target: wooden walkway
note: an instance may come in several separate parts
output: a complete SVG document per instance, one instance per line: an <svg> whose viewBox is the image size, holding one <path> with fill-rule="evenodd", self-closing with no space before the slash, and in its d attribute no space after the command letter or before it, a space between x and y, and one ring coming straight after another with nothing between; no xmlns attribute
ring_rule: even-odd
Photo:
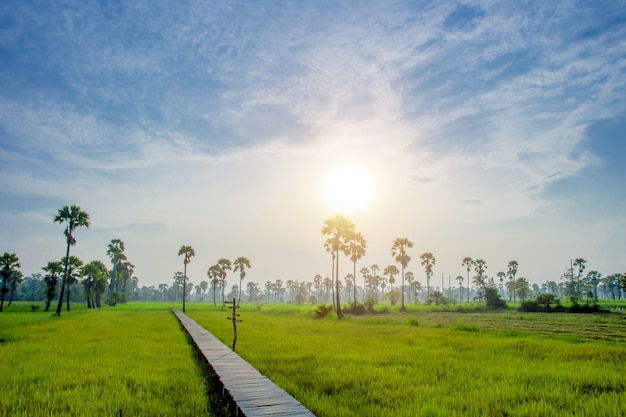
<svg viewBox="0 0 626 417"><path fill-rule="evenodd" d="M178 310L173 310L175 314L193 341L197 349L223 385L224 393L228 394L237 407L237 415L242 415L248 417L278 416L315 417L308 409L286 392L258 371L209 332L194 321Z"/></svg>

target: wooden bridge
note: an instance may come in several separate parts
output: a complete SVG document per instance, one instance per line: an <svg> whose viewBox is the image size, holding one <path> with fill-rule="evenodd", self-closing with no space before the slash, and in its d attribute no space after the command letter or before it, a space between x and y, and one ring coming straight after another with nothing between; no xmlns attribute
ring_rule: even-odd
<svg viewBox="0 0 626 417"><path fill-rule="evenodd" d="M310 411L294 398L258 371L208 331L180 311L174 309L175 314L185 329L202 357L221 383L224 391L236 405L236 414L248 417L285 416L304 417L316 417Z"/></svg>

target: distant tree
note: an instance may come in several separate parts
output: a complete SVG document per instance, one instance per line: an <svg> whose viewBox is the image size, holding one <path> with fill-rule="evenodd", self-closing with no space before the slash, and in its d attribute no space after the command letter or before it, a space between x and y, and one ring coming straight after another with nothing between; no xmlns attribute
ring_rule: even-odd
<svg viewBox="0 0 626 417"><path fill-rule="evenodd" d="M336 299L335 304L336 312L339 319L343 317L341 309L339 286L340 286L339 273L339 252L343 252L344 254L348 255L347 237L354 232L355 225L349 219L339 213L335 217L326 220L321 230L322 234L329 237L325 244L327 251L330 249L333 258L334 264L332 275L335 286L335 295Z"/></svg>
<svg viewBox="0 0 626 417"><path fill-rule="evenodd" d="M68 275L68 264L70 257L70 247L76 244L76 239L74 235L76 228L81 227L89 228L90 224L89 219L89 214L76 205L69 206L65 205L60 209L54 218L54 222L63 224L65 222L65 227L64 234L66 238L67 247L66 248L66 255L63 259L65 260L64 271L58 305L56 311L56 316L60 316L62 307L65 288Z"/></svg>
<svg viewBox="0 0 626 417"><path fill-rule="evenodd" d="M472 258L468 257L464 257L462 261L462 266L465 266L467 271L467 300L468 304L470 301L469 296L470 298L470 281L469 274L471 269L474 265L474 262Z"/></svg>
<svg viewBox="0 0 626 417"><path fill-rule="evenodd" d="M598 296L597 291L598 285L600 282L602 274L597 271L588 271L587 276L586 275L585 280L588 284L593 294L594 300L594 301L598 302Z"/></svg>
<svg viewBox="0 0 626 417"><path fill-rule="evenodd" d="M23 274L19 271L14 271L10 276L8 281L9 281L10 292L9 303L8 305L11 306L14 296L16 290L18 286L24 279Z"/></svg>
<svg viewBox="0 0 626 417"><path fill-rule="evenodd" d="M516 279L515 284L515 292L519 297L521 302L524 302L531 291L530 288L529 283L527 279L523 277L520 277Z"/></svg>
<svg viewBox="0 0 626 417"><path fill-rule="evenodd" d="M44 277L44 292L46 297L46 301L45 312L49 311L50 304L56 295L58 280L59 276L63 271L63 266L61 262L57 261L48 262L47 266L42 268L43 271L47 273Z"/></svg>
<svg viewBox="0 0 626 417"><path fill-rule="evenodd" d="M408 298L408 303L411 303L411 290L412 284L415 279L414 275L411 271L407 271L406 273L405 271L405 280L407 281L409 290L408 292L409 300Z"/></svg>
<svg viewBox="0 0 626 417"><path fill-rule="evenodd" d="M225 258L222 258L218 260L217 264L219 271L220 282L222 293L222 308L226 307L225 306L225 294L227 271L232 269L232 265L231 261Z"/></svg>
<svg viewBox="0 0 626 417"><path fill-rule="evenodd" d="M574 260L573 267L577 267L578 271L576 284L575 287L575 294L580 297L582 293L581 288L580 282L582 274L586 267L586 260L582 258L577 258ZM573 280L573 275L572 278Z"/></svg>
<svg viewBox="0 0 626 417"><path fill-rule="evenodd" d="M88 308L101 308L100 298L107 285L107 278L109 274L106 267L103 262L96 260L86 264L83 270L83 276L85 277L82 282L85 289Z"/></svg>
<svg viewBox="0 0 626 417"><path fill-rule="evenodd" d="M478 301L483 301L485 296L485 290L488 286L486 279L485 272L487 268L486 262L482 259L478 259L474 261L474 270L476 274L473 279L473 283L477 290L477 296L474 298L480 300Z"/></svg>
<svg viewBox="0 0 626 417"><path fill-rule="evenodd" d="M370 269L367 267L362 267L360 270L360 272L363 278L363 283L364 283L363 287L362 302L364 302L367 285L368 277L370 273Z"/></svg>
<svg viewBox="0 0 626 417"><path fill-rule="evenodd" d="M71 255L67 261L64 257L61 261L66 265L65 272L63 279L66 282L67 288L66 311L70 311L71 306L70 303L71 285L79 281L77 280L82 277L82 273L83 263L80 259L75 256Z"/></svg>
<svg viewBox="0 0 626 417"><path fill-rule="evenodd" d="M560 303L559 302L559 300L557 296L551 293L545 293L537 296L536 301L537 299L537 304L542 307L544 311L549 312L551 309L551 305Z"/></svg>
<svg viewBox="0 0 626 417"><path fill-rule="evenodd" d="M258 284L250 281L248 281L247 284L247 292L249 296L249 302L257 301L260 293L260 289Z"/></svg>
<svg viewBox="0 0 626 417"><path fill-rule="evenodd" d="M238 305L240 302L241 298L242 282L246 275L245 268L251 268L250 261L245 257L238 257L233 263L234 268L233 271L234 272L240 271L240 281L238 299Z"/></svg>
<svg viewBox="0 0 626 417"><path fill-rule="evenodd" d="M462 293L464 277L462 275L458 275L456 278L459 284L459 301L461 301L462 297Z"/></svg>
<svg viewBox="0 0 626 417"><path fill-rule="evenodd" d="M367 242L363 235L359 232L352 231L347 234L348 245L347 249L350 259L353 263L353 288L354 298L353 300L355 307L357 302L356 289L356 276L357 262L365 255L367 247Z"/></svg>
<svg viewBox="0 0 626 417"><path fill-rule="evenodd" d="M500 271L495 275L499 278L500 283L500 287L502 292L502 296L504 297L504 279L506 276L506 274L504 272Z"/></svg>
<svg viewBox="0 0 626 417"><path fill-rule="evenodd" d="M397 238L392 242L391 254L395 261L401 265L401 278L402 282L401 295L401 312L406 310L404 301L405 271L406 268L411 259L411 258L407 253L407 249L413 247L413 243L407 238Z"/></svg>
<svg viewBox="0 0 626 417"><path fill-rule="evenodd" d="M107 250L107 255L110 257L112 265L111 273L110 290L112 292L116 291L119 292L119 284L120 280L118 277L121 271L122 267L122 263L128 259L124 253L125 247L124 242L120 239L112 239L109 244Z"/></svg>
<svg viewBox="0 0 626 417"><path fill-rule="evenodd" d="M621 275L619 279L620 280L620 284L622 291L622 292L626 292L626 273L625 273Z"/></svg>
<svg viewBox="0 0 626 417"><path fill-rule="evenodd" d="M516 291L517 285L517 281L515 280L508 280L505 285L507 289L507 291L509 295L509 303L511 300L515 301L517 292Z"/></svg>
<svg viewBox="0 0 626 417"><path fill-rule="evenodd" d="M421 265L424 266L427 279L427 296L429 299L430 293L430 280L432 276L433 272L433 268L436 262L436 260L433 254L429 252L420 255L420 259L422 260Z"/></svg>
<svg viewBox="0 0 626 417"><path fill-rule="evenodd" d="M11 277L21 266L19 262L19 259L16 254L12 253L5 252L0 259L0 274L2 278L2 287L0 290L0 312L3 312L3 307L5 296L9 291L9 287L8 289L7 286Z"/></svg>
<svg viewBox="0 0 626 417"><path fill-rule="evenodd" d="M514 260L510 260L508 264L508 269L506 274L509 279L509 281L514 283L516 279L516 276L519 266L518 262ZM515 285L511 283L513 290L512 294L513 296L513 301L515 301ZM511 301L511 292L509 292L509 301Z"/></svg>
<svg viewBox="0 0 626 417"><path fill-rule="evenodd" d="M209 284L206 280L202 280L199 285L202 295L202 299L204 302L204 297L209 288Z"/></svg>
<svg viewBox="0 0 626 417"><path fill-rule="evenodd" d="M179 290L183 288L184 282L184 276L183 272L179 271L178 271L174 274L173 279L173 284L171 288L175 293L174 301L178 302L178 294Z"/></svg>
<svg viewBox="0 0 626 417"><path fill-rule="evenodd" d="M182 245L178 252L178 256L182 255L184 260L183 285L183 304L182 308L184 314L186 311L186 295L187 291L186 284L187 277L186 273L187 265L191 260L191 258L195 256L195 250L190 246Z"/></svg>
<svg viewBox="0 0 626 417"><path fill-rule="evenodd" d="M207 275L210 280L210 284L213 295L214 306L216 306L216 294L218 289L220 289L219 281L220 275L220 266L216 264L209 267L207 271Z"/></svg>
<svg viewBox="0 0 626 417"><path fill-rule="evenodd" d="M506 302L501 298L499 293L497 289L493 286L487 286L482 289L482 291L487 307L497 309L506 307Z"/></svg>
<svg viewBox="0 0 626 417"><path fill-rule="evenodd" d="M388 281L390 285L390 291L393 290L393 285L395 282L395 278L393 277L401 272L398 269L395 265L390 265L386 267L385 267L383 271L383 276L384 276L388 277Z"/></svg>

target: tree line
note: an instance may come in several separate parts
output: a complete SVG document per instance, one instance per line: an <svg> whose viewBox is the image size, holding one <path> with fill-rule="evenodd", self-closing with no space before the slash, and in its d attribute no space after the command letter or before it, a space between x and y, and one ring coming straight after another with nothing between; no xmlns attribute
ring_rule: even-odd
<svg viewBox="0 0 626 417"><path fill-rule="evenodd" d="M376 302L401 303L401 310L405 311L405 299L435 304L475 300L495 305L518 300L525 302L529 297L550 294L557 298L565 297L574 303L584 299L587 303L597 301L599 297L619 299L626 290L626 274L617 273L605 276L593 269L585 274L587 261L581 257L571 261L558 281L553 280L531 286L527 278L516 276L520 265L514 260L509 261L505 271L499 271L493 277L487 274L487 261L464 256L460 264L466 271L466 276L458 275L454 278L459 287L453 287L450 275L446 292L443 274L440 287L432 284L436 257L429 251L419 256L426 280L424 287L407 268L411 260L409 252L414 245L408 238L398 238L393 240L390 250L391 259L396 262L381 268L378 264L361 267L357 277L357 264L367 253L367 241L351 220L340 214L325 221L321 230L326 239L323 245L331 258L331 277L316 274L311 281L288 280L285 284L282 280L266 281L263 286L249 280L244 291L243 281L251 264L247 257L239 257L233 261L222 257L207 269L207 279L195 285L187 280L187 265L195 255L194 248L186 245L181 246L178 255L183 257L183 271L174 273L172 285L144 286L140 288L138 278L133 276L134 266L126 257L124 241L112 238L106 252L111 262L110 270L98 259L85 264L75 256L70 255L70 248L76 244L76 229L90 226L89 214L74 205L61 207L53 221L64 225L66 256L57 261L51 261L41 268L43 272L24 278L20 271L19 259L15 253L5 253L0 260L0 273L2 280L0 307L1 312L7 293L10 306L17 292L18 299L45 300L45 311L49 310L52 301L59 295L55 314L60 315L63 302L69 312L71 297L86 302L89 308L100 308L105 294L107 304L114 305L132 300L143 301L178 301L182 297L184 312L187 299L218 302L224 307L228 300L255 302L264 301L306 303L331 302L339 318L343 315L341 299L348 300L352 309L361 304L371 307ZM352 263L352 272L345 275L343 282L339 277L339 265L341 254ZM227 271L239 272L239 285L234 283L227 294ZM75 286L79 281L82 285L82 292Z"/></svg>

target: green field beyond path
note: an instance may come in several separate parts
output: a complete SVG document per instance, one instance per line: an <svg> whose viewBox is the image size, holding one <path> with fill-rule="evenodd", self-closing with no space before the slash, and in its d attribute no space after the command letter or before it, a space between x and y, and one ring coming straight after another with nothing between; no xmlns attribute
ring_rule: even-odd
<svg viewBox="0 0 626 417"><path fill-rule="evenodd" d="M351 416L626 416L626 319L622 313L584 315L505 312L497 313L466 313L434 311L422 308L401 314L391 313L356 317L314 319L313 306L265 305L259 307L243 304L238 331L237 352L320 417ZM210 416L204 379L188 342L171 310L180 305L152 303L134 303L90 311L79 306L57 318L48 313L29 311L27 303L0 314L0 416L119 416L120 410L124 416ZM232 342L232 323L225 319L230 311L204 303L187 303L187 314L230 346Z"/></svg>
<svg viewBox="0 0 626 417"><path fill-rule="evenodd" d="M414 312L405 314L386 314L348 318L341 321L334 319L313 320L312 307L290 307L284 306L262 306L259 311L242 309L237 348L239 354L295 397L319 417L352 416L606 416L626 416L626 342L596 341L608 335L608 340L615 340L615 333L626 336L626 321L621 314L598 315L497 313ZM204 326L228 345L232 343L232 324L225 319L228 311L204 311L192 309L188 315Z"/></svg>

